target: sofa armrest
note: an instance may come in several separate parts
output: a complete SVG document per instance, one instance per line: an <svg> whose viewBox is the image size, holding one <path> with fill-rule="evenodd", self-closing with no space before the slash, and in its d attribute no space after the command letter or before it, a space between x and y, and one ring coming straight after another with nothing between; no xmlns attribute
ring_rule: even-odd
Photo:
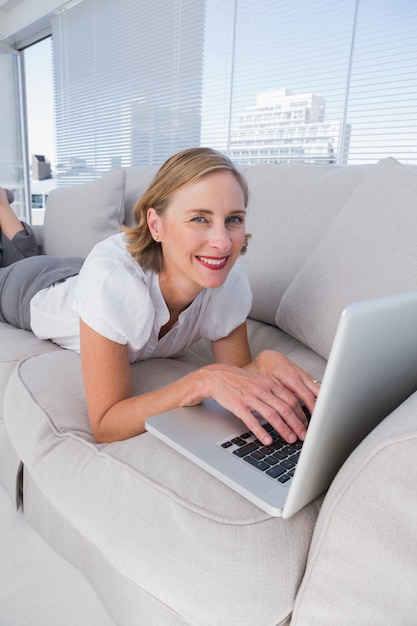
<svg viewBox="0 0 417 626"><path fill-rule="evenodd" d="M315 528L305 575L298 594L291 624L313 626L364 624L386 625L415 623L417 576L417 543L416 539L417 517L417 393L414 393L375 429L352 454L340 471L327 494Z"/></svg>

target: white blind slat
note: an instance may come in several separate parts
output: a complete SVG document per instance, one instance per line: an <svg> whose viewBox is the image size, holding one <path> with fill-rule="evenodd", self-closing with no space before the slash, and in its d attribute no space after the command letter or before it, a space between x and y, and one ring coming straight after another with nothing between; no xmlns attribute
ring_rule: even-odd
<svg viewBox="0 0 417 626"><path fill-rule="evenodd" d="M99 175L113 164L160 163L177 150L201 143L227 152L238 162L247 164L262 161L307 161L372 162L390 155L410 163L417 163L416 97L417 93L417 0L304 0L263 0L260 4L247 0L99 0L85 0L65 9L53 21L57 154L63 170L71 171L71 161L85 161L89 175Z"/></svg>

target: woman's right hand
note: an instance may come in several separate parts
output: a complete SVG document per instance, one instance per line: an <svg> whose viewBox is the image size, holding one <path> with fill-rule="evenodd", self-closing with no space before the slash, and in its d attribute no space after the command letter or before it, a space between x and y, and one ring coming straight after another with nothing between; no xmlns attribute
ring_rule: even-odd
<svg viewBox="0 0 417 626"><path fill-rule="evenodd" d="M217 364L204 367L200 371L203 375L200 381L204 388L201 393L204 398L212 398L225 408L237 416L256 437L266 445L272 443L272 438L261 425L254 412L264 419L289 443L294 443L297 439L304 440L307 427L307 419L295 395L280 383L269 378L234 366Z"/></svg>

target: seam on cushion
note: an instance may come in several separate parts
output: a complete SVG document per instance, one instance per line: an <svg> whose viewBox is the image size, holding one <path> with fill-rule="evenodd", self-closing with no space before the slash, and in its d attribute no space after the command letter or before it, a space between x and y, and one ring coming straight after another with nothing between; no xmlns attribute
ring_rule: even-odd
<svg viewBox="0 0 417 626"><path fill-rule="evenodd" d="M20 363L25 361L30 358L44 355L49 353L49 351L45 351L47 352L39 352L33 353L28 357L18 357L7 359L0 359L0 365L2 364L6 364L15 363L17 367ZM50 352L55 352L55 350L51 350Z"/></svg>
<svg viewBox="0 0 417 626"><path fill-rule="evenodd" d="M101 445L106 447L112 444L99 444L88 441L84 438L76 434L76 431L70 431L63 433L58 430L48 413L40 404L26 384L23 377L20 373L21 367L24 363L36 355L32 355L26 359L19 361L15 370L19 372L19 380L24 386L27 392L47 419L49 426L59 440L72 439L91 449L95 455L109 459L119 467L138 477L157 491L164 494L183 508L212 521L225 525L240 526L246 526L255 525L275 518L266 513L263 518L250 521L239 522L238 520L223 517L219 515L205 510L186 501L172 490L164 487L152 479L130 465L108 454L97 446Z"/></svg>
<svg viewBox="0 0 417 626"><path fill-rule="evenodd" d="M368 458L365 464L360 467L352 474L350 478L339 491L331 507L325 512L326 518L326 522L320 531L321 537L319 541L314 547L314 553L308 556L307 562L307 566L309 573L304 575L302 582L303 589L300 595L300 601L297 597L297 603L302 601L301 599L304 592L309 583L317 556L321 553L323 543L327 538L328 531L334 514L342 499L351 488L356 479L371 463L379 454L389 448L402 443L410 441L410 436L409 432L408 434L398 435L393 439L383 442L376 447ZM411 439L412 440L417 438L417 432ZM314 540L314 530L312 542Z"/></svg>
<svg viewBox="0 0 417 626"><path fill-rule="evenodd" d="M227 518L206 510L185 500L173 490L165 487L139 470L130 465L98 448L92 443L87 441L74 433L58 434L59 438L67 438L74 439L84 445L88 446L96 455L109 460L125 471L141 480L156 491L165 495L185 509L202 517L223 525L238 526L250 526L265 522L274 518L266 513L264 518L256 520L240 522L238 520Z"/></svg>

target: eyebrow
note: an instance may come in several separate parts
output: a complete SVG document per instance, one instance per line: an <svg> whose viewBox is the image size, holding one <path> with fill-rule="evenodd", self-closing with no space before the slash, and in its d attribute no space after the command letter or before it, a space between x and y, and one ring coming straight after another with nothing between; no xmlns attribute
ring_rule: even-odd
<svg viewBox="0 0 417 626"><path fill-rule="evenodd" d="M193 209L189 209L184 212L187 214L195 213L197 212L200 214L206 214L211 215L214 213L213 211L208 209L195 208ZM246 208L244 209L232 209L228 212L231 214L231 213L236 214L246 214Z"/></svg>

